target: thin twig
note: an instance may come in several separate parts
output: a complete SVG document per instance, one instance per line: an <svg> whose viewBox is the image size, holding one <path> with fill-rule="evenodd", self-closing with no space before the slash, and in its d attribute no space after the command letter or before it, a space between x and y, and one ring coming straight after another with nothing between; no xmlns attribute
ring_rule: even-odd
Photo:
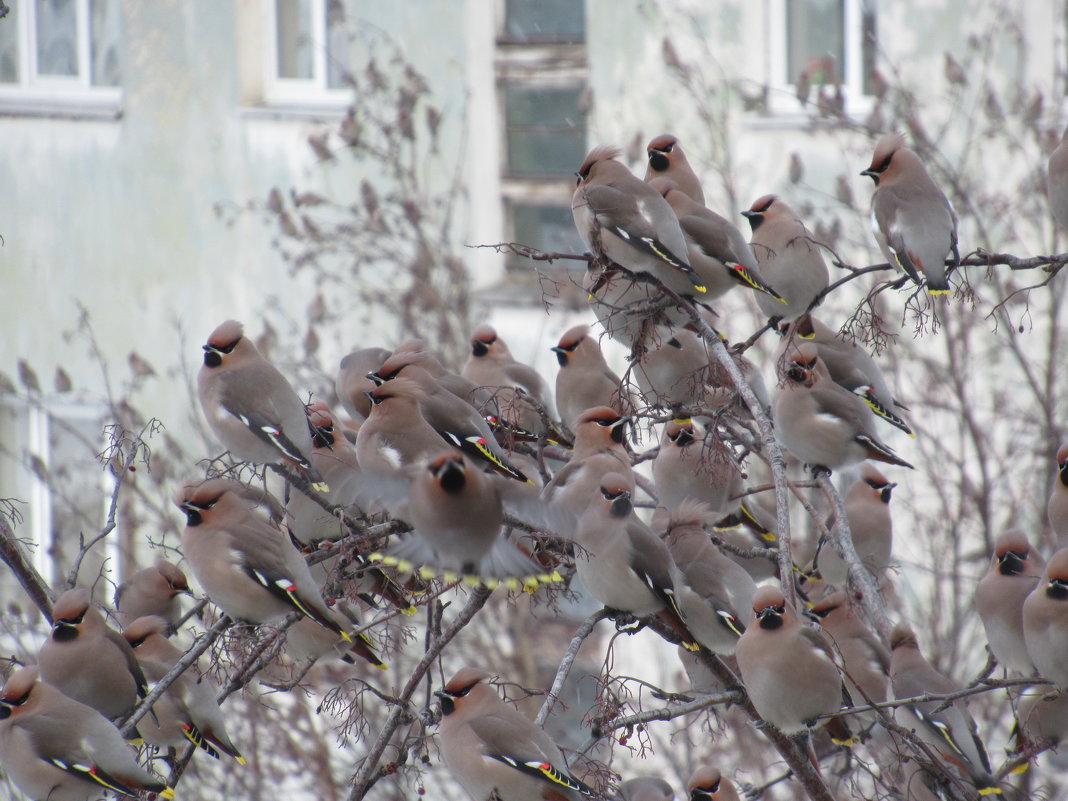
<svg viewBox="0 0 1068 801"><path fill-rule="evenodd" d="M607 608L602 608L589 616L576 631L558 667L557 672L549 692L534 720L536 726L543 727L550 712L561 692L583 642L592 632L597 623L609 616L610 612Z"/></svg>

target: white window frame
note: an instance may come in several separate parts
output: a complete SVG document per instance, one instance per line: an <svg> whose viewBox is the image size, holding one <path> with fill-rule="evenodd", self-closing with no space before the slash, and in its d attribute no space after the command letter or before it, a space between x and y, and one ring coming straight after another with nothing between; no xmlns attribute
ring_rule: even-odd
<svg viewBox="0 0 1068 801"><path fill-rule="evenodd" d="M92 46L90 26L90 0L75 0L76 20L76 40L78 56L78 74L74 76L40 76L37 72L36 20L37 10L35 0L9 0L15 11L19 51L19 83L0 83L0 113L28 114L53 113L92 116L118 117L124 93L121 87L100 86L91 84L91 60Z"/></svg>
<svg viewBox="0 0 1068 801"><path fill-rule="evenodd" d="M770 114L782 117L791 116L809 118L814 110L812 101L819 89L818 85L812 85L809 104L803 105L796 98L796 87L789 79L787 57L787 4L792 0L767 0L769 90L767 107ZM851 116L865 115L873 109L874 97L863 94L863 25L862 0L844 0L844 38L845 73L842 87L845 99L844 113Z"/></svg>
<svg viewBox="0 0 1068 801"><path fill-rule="evenodd" d="M266 14L264 102L268 106L296 108L345 110L352 103L353 93L350 88L329 88L327 84L328 69L327 58L327 5L330 0L311 0L312 60L313 77L309 79L280 78L278 74L278 24L276 0L265 0Z"/></svg>

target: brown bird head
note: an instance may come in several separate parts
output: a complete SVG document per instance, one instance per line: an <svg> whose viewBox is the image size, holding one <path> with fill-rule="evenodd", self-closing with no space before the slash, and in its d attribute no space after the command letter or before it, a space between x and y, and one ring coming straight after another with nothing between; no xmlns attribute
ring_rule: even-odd
<svg viewBox="0 0 1068 801"><path fill-rule="evenodd" d="M1025 534L1017 529L1009 529L1002 533L996 541L992 566L996 568L1002 575L1019 575L1025 571L1030 553L1030 544Z"/></svg>
<svg viewBox="0 0 1068 801"><path fill-rule="evenodd" d="M810 389L817 381L818 350L812 342L802 342L787 353L785 364L781 365L783 371L783 377L788 381Z"/></svg>
<svg viewBox="0 0 1068 801"><path fill-rule="evenodd" d="M774 630L780 628L788 619L788 612L784 595L780 588L768 585L759 588L753 597L752 606L755 618L762 630Z"/></svg>
<svg viewBox="0 0 1068 801"><path fill-rule="evenodd" d="M697 435L694 423L689 418L683 419L677 419L668 422L665 427L663 444L670 444L680 448L684 448L694 444L697 440Z"/></svg>
<svg viewBox="0 0 1068 801"><path fill-rule="evenodd" d="M212 332L203 348L204 352L204 366L211 368L216 368L222 365L233 352L241 345L256 347L243 338L243 325L235 320L227 320L221 324Z"/></svg>
<svg viewBox="0 0 1068 801"><path fill-rule="evenodd" d="M687 784L687 791L690 801L715 801L723 780L720 769L706 765L702 765L697 768L691 776Z"/></svg>
<svg viewBox="0 0 1068 801"><path fill-rule="evenodd" d="M632 500L632 485L623 475L616 473L608 473L602 478L599 488L599 493L611 516L617 518L629 517L633 509Z"/></svg>
<svg viewBox="0 0 1068 801"><path fill-rule="evenodd" d="M404 351L396 351L387 359L375 371L368 373L366 377L378 384L394 379L403 372L407 376L406 368L419 364L425 351L417 350L408 350Z"/></svg>
<svg viewBox="0 0 1068 801"><path fill-rule="evenodd" d="M427 469L440 489L447 494L454 495L463 492L467 484L468 478L468 468L462 455L456 451L450 451L432 458L427 464Z"/></svg>
<svg viewBox="0 0 1068 801"><path fill-rule="evenodd" d="M827 595L812 605L808 611L808 615L825 627L833 625L836 619L843 618L850 614L847 594L843 591L837 591Z"/></svg>
<svg viewBox="0 0 1068 801"><path fill-rule="evenodd" d="M1061 602L1068 601L1068 548L1062 548L1054 553L1049 560L1046 570L1048 581L1045 591L1046 597Z"/></svg>
<svg viewBox="0 0 1068 801"><path fill-rule="evenodd" d="M134 650L144 645L150 638L155 636L162 637L167 629L167 623L163 618L153 615L138 618L130 623L123 631L122 635Z"/></svg>
<svg viewBox="0 0 1068 801"><path fill-rule="evenodd" d="M365 393L372 404L371 414L381 414L380 409L387 407L392 408L401 408L407 406L417 406L424 393L416 382L410 378L399 376L370 390Z"/></svg>
<svg viewBox="0 0 1068 801"><path fill-rule="evenodd" d="M627 169L615 160L622 154L619 148L608 146L597 146L590 151L576 173L578 186L596 178L599 173L610 172L614 169ZM606 167L606 165L615 165L615 167Z"/></svg>
<svg viewBox="0 0 1068 801"><path fill-rule="evenodd" d="M561 337L557 345L551 349L556 355L559 364L562 368L568 366L570 357L582 344L588 337L589 329L589 325L577 325L567 330Z"/></svg>
<svg viewBox="0 0 1068 801"><path fill-rule="evenodd" d="M499 356L503 351L508 351L499 340L497 333L494 328L488 325L483 325L476 329L470 340L472 356L476 358L493 357Z"/></svg>
<svg viewBox="0 0 1068 801"><path fill-rule="evenodd" d="M1057 452L1056 457L1059 479L1064 486L1068 486L1068 443L1060 446Z"/></svg>
<svg viewBox="0 0 1068 801"><path fill-rule="evenodd" d="M231 479L218 477L197 483L186 484L177 491L174 498L175 505L185 513L187 518L187 527L196 527L205 522L211 522L216 517L237 506L237 494L248 490L238 482Z"/></svg>
<svg viewBox="0 0 1068 801"><path fill-rule="evenodd" d="M897 484L888 480L879 470L867 462L864 462L860 469L860 480L864 482L878 497L881 502L885 504L889 504L893 489L896 488Z"/></svg>
<svg viewBox="0 0 1068 801"><path fill-rule="evenodd" d="M631 418L621 415L609 407L601 406L588 409L577 418L575 426L575 448L598 450L615 445L622 445L625 437L625 425Z"/></svg>
<svg viewBox="0 0 1068 801"><path fill-rule="evenodd" d="M444 686L441 690L434 692L440 701L443 716L448 716L464 705L464 700L486 680L491 678L493 674L477 668L468 666L460 669Z"/></svg>
<svg viewBox="0 0 1068 801"><path fill-rule="evenodd" d="M647 153L650 169L656 172L665 172L671 167L676 155L677 137L669 134L663 134L652 139L647 146ZM681 149L678 149L677 153L681 154Z"/></svg>
<svg viewBox="0 0 1068 801"><path fill-rule="evenodd" d="M915 633L911 626L906 622L900 622L893 627L890 633L889 640L891 650L894 651L900 648L919 650L918 641Z"/></svg>
<svg viewBox="0 0 1068 801"><path fill-rule="evenodd" d="M305 406L311 428L313 450L322 451L331 450L336 441L334 431L335 425L335 419L327 406L321 403L315 403Z"/></svg>
<svg viewBox="0 0 1068 801"><path fill-rule="evenodd" d="M162 580L165 586L165 593L173 597L178 594L183 593L189 594L190 591L187 578L182 570L172 563L163 559L159 559L155 566L155 572Z"/></svg>
<svg viewBox="0 0 1068 801"><path fill-rule="evenodd" d="M52 639L58 642L65 642L77 638L91 621L92 615L90 591L83 588L77 588L66 591L58 598L53 608L53 620Z"/></svg>
<svg viewBox="0 0 1068 801"><path fill-rule="evenodd" d="M17 715L31 712L34 705L34 692L38 685L38 668L34 666L25 666L12 673L0 692L0 720Z"/></svg>
<svg viewBox="0 0 1068 801"><path fill-rule="evenodd" d="M741 213L748 221L754 234L762 224L768 219L769 215L773 215L777 212L773 210L776 205L781 203L777 195L769 194L761 197L754 202L750 208Z"/></svg>
<svg viewBox="0 0 1068 801"><path fill-rule="evenodd" d="M877 186L893 184L904 170L912 165L905 163L915 159L918 163L918 157L905 147L905 137L899 133L890 133L881 138L876 146L871 165L859 174L872 178Z"/></svg>

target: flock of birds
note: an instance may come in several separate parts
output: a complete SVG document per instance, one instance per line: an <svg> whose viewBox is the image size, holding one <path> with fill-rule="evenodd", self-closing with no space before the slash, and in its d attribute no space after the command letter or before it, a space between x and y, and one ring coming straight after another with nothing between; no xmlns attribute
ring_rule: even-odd
<svg viewBox="0 0 1068 801"><path fill-rule="evenodd" d="M911 434L907 412L871 355L811 314L830 281L820 247L783 199L766 195L745 212L752 239L705 206L700 184L676 138L665 134L649 143L646 180L634 176L608 148L594 148L579 170L573 205L576 226L596 258L586 278L590 302L605 333L632 350L627 381L611 371L590 326L571 327L553 348L559 364L554 393L536 370L516 360L492 327L473 332L468 362L455 373L425 340L354 351L342 360L335 387L350 422L322 402L307 404L232 319L208 336L197 386L205 418L232 458L285 471L291 487L286 502L226 475L184 483L173 499L186 521L180 544L185 565L209 600L235 621L266 625L289 619L285 650L293 660L360 659L385 669L379 650L359 627L360 601L413 611L411 598L430 581L535 592L577 577L590 596L624 617L658 616L674 634L695 691L725 689L700 652L709 651L736 673L761 718L808 749L811 730L846 747L860 736L903 798L927 799L1001 793L975 725L962 701L917 700L897 706L894 719L922 744L920 760L874 710L849 713L842 698L870 704L960 689L926 661L908 624L877 633L854 594L844 556L822 543L800 574L802 609L789 603L776 566L774 513L747 489L744 469L724 422L769 415L781 445L816 472L858 467L843 503L855 551L876 581L883 581L892 556L891 494L895 486L872 462L911 469L879 436L882 425ZM14 671L0 693L0 765L18 788L39 801L84 801L100 794L173 796L174 790L141 765L117 727L184 655L172 640L189 585L181 568L163 560L131 577L116 593L113 631L85 589L71 589L55 600L52 629L32 664ZM1005 532L974 597L995 659L1012 675L1045 677L1057 691L1027 695L1018 708L1018 746L1061 740L1068 726L1068 548L1044 561L1020 531ZM596 797L545 732L497 694L488 670L464 666L439 690L442 761L474 801L539 801ZM895 134L880 140L865 175L876 181L872 220L887 257L933 295L949 291L947 266L958 262L955 214L915 153ZM191 743L214 757L245 761L229 735L212 683L194 667L179 676L142 716L131 736L163 750ZM717 365L711 312L704 304L738 287L751 291L780 334L774 397L756 365L735 354L738 382ZM668 412L659 444L648 454L633 454L626 432L640 409ZM393 520L380 552L362 555L341 544L352 521ZM685 788L691 801L737 799L730 778L704 764ZM1060 539L1068 538L1068 452L1057 452L1058 476L1047 514ZM1051 161L1050 198L1056 218L1068 224L1068 150L1062 143ZM657 778L625 781L616 792L629 801L671 799L671 787ZM653 496L655 511L647 522L635 512L638 488ZM651 460L652 486L633 467Z"/></svg>

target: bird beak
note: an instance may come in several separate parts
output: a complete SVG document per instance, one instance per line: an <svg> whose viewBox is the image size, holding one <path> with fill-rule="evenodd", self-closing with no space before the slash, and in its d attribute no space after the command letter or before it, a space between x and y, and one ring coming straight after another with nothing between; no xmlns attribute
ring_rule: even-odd
<svg viewBox="0 0 1068 801"><path fill-rule="evenodd" d="M383 384L385 380L379 375L375 372L369 372L364 376L369 380L371 380L377 387Z"/></svg>
<svg viewBox="0 0 1068 801"><path fill-rule="evenodd" d="M749 219L755 216L759 216L759 212L756 212L750 209L748 209L741 212L741 215Z"/></svg>

